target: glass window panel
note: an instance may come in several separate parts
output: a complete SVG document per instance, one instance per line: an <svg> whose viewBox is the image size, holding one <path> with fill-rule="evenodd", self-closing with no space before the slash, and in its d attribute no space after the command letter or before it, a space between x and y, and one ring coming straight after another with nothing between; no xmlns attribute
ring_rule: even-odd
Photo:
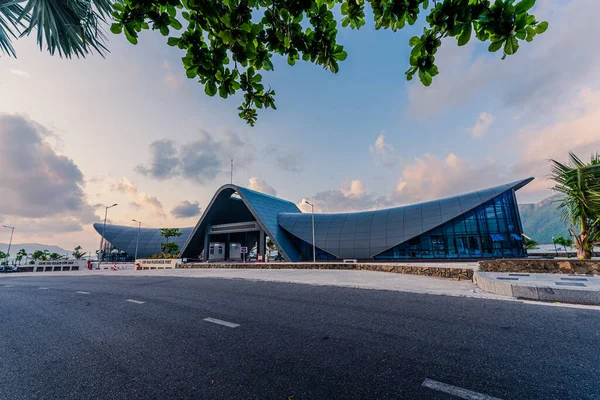
<svg viewBox="0 0 600 400"><path fill-rule="evenodd" d="M481 249L480 245L479 238L478 236L469 236L468 239L471 256L478 257L480 257L482 253L481 254Z"/></svg>
<svg viewBox="0 0 600 400"><path fill-rule="evenodd" d="M457 235L466 233L466 229L465 224L463 220L459 218L460 219L455 220L454 225L454 230Z"/></svg>
<svg viewBox="0 0 600 400"><path fill-rule="evenodd" d="M469 257L470 253L469 254L468 239L466 236L457 236L456 239L455 237L456 241L457 250L459 257L464 258L465 258Z"/></svg>
<svg viewBox="0 0 600 400"><path fill-rule="evenodd" d="M421 235L420 239L421 253L421 257L426 258L431 258L432 256L432 247L431 238L429 235L423 234L425 235Z"/></svg>
<svg viewBox="0 0 600 400"><path fill-rule="evenodd" d="M453 236L449 236L451 237L444 237L444 241L446 252L448 258L456 258L458 257L458 253L456 248L455 241Z"/></svg>
<svg viewBox="0 0 600 400"><path fill-rule="evenodd" d="M433 256L437 258L443 258L446 256L445 251L444 239L442 235L438 236L431 236L431 240L433 252Z"/></svg>

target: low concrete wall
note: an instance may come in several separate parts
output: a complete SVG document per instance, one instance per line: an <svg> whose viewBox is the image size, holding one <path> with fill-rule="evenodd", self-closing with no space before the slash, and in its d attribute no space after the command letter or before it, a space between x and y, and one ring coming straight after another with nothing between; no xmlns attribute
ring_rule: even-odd
<svg viewBox="0 0 600 400"><path fill-rule="evenodd" d="M561 260L531 259L523 259L515 260L504 259L500 260L488 260L479 262L479 270L487 272L514 272L537 273L576 274L600 275L600 261Z"/></svg>
<svg viewBox="0 0 600 400"><path fill-rule="evenodd" d="M442 267L422 266L410 266L395 264L365 263L248 263L244 264L238 263L185 263L187 264L178 265L177 268L212 268L235 269L318 269L341 270L363 270L407 274L439 277L460 280L471 280L473 276L473 269L467 268Z"/></svg>

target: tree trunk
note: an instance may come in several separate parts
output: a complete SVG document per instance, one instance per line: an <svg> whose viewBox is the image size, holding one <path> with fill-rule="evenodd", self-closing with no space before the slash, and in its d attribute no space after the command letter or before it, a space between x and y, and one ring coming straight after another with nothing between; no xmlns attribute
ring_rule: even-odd
<svg viewBox="0 0 600 400"><path fill-rule="evenodd" d="M579 235L575 236L575 242L577 249L577 255L578 259L583 260L588 260L592 258L592 253L590 250L589 235L587 231L582 231Z"/></svg>

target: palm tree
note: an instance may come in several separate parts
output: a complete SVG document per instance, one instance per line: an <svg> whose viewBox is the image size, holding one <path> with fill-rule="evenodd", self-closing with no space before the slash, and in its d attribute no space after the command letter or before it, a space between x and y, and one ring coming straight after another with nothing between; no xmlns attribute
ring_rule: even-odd
<svg viewBox="0 0 600 400"><path fill-rule="evenodd" d="M567 253L567 247L572 247L573 245L573 241L571 238L567 238L560 236L555 238L554 237L553 243L563 246L565 253Z"/></svg>
<svg viewBox="0 0 600 400"><path fill-rule="evenodd" d="M75 259L79 260L84 257L87 253L85 252L81 252L82 247L79 244L78 247L77 245L72 253L72 254Z"/></svg>
<svg viewBox="0 0 600 400"><path fill-rule="evenodd" d="M94 50L102 55L108 50L104 45L106 39L100 25L106 21L113 11L112 5L118 0L1 0L0 5L0 51L16 58L16 54L11 40L31 34L35 29L38 45L41 49L44 43L51 55L57 51L61 57L71 58L73 56L82 57Z"/></svg>
<svg viewBox="0 0 600 400"><path fill-rule="evenodd" d="M568 230L574 238L577 249L577 255L579 259L591 259L593 247L600 239L600 152L592 156L589 164L584 163L573 153L569 151L569 164L564 164L555 160L550 160L552 167L550 178L556 182L553 190L561 194L561 198L557 200L559 204L557 208L566 222L579 229L578 235L572 228Z"/></svg>
<svg viewBox="0 0 600 400"><path fill-rule="evenodd" d="M525 245L527 250L532 250L537 248L538 246L538 242L528 237L524 237L524 243Z"/></svg>
<svg viewBox="0 0 600 400"><path fill-rule="evenodd" d="M27 253L25 249L20 249L16 255L16 259L18 262L20 266L21 263L21 259L22 261L23 257L27 257Z"/></svg>

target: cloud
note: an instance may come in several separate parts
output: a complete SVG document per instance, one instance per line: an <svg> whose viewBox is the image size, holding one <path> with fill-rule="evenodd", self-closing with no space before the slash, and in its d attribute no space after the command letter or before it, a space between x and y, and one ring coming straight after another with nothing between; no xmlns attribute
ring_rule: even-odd
<svg viewBox="0 0 600 400"><path fill-rule="evenodd" d="M489 128L495 119L494 115L486 112L482 112L477 119L473 127L468 129L468 130L473 137L481 137L486 134Z"/></svg>
<svg viewBox="0 0 600 400"><path fill-rule="evenodd" d="M160 180L164 180L177 175L176 170L179 164L179 160L177 156L177 152L175 146L175 142L169 139L163 139L152 142L149 146L150 162L148 166L139 165L135 167L136 172Z"/></svg>
<svg viewBox="0 0 600 400"><path fill-rule="evenodd" d="M10 218L10 224L16 227L15 232L15 236L20 236L24 234L34 234L36 233L45 234L52 233L50 234L78 232L83 231L83 226L80 220L67 216L57 216L59 217L37 218Z"/></svg>
<svg viewBox="0 0 600 400"><path fill-rule="evenodd" d="M378 196L367 193L366 186L361 180L350 180L342 182L340 189L335 189L319 192L307 200L314 204L315 212L350 212L377 209L392 206L391 198L384 196ZM302 212L310 212L312 208L301 200L297 205Z"/></svg>
<svg viewBox="0 0 600 400"><path fill-rule="evenodd" d="M165 74L163 79L167 87L171 89L175 89L179 87L181 83L179 79L174 75L171 65L165 60L163 64L164 71Z"/></svg>
<svg viewBox="0 0 600 400"><path fill-rule="evenodd" d="M110 177L104 177L103 180L108 190L128 195L132 201L129 202L129 206L137 211L141 210L143 208L147 208L154 214L161 217L166 217L162 204L157 197L149 195L148 193L140 192L136 184L126 177L118 179Z"/></svg>
<svg viewBox="0 0 600 400"><path fill-rule="evenodd" d="M127 194L134 196L137 194L138 190L137 186L130 180L126 177L117 180L113 178L107 177L105 181L106 181L109 190Z"/></svg>
<svg viewBox="0 0 600 400"><path fill-rule="evenodd" d="M26 78L29 78L30 76L30 74L22 70L14 69L10 69L10 72L15 75Z"/></svg>
<svg viewBox="0 0 600 400"><path fill-rule="evenodd" d="M235 159L235 168L245 168L254 159L254 148L251 144L244 141L234 132L224 131L217 138L203 130L199 130L197 140L181 145L178 151L176 142L169 139L158 140L150 144L150 162L146 165L139 165L135 168L136 172L155 179L162 180L177 177L201 184L214 181L219 175L229 171L229 159Z"/></svg>
<svg viewBox="0 0 600 400"><path fill-rule="evenodd" d="M436 57L440 72L430 87L425 87L417 81L408 85L410 105L406 114L421 120L426 120L442 112L464 108L471 105L478 95L484 92L489 100L491 92L499 107L511 108L521 113L542 113L552 114L564 95L572 93L585 85L600 81L600 70L596 67L600 61L600 52L590 51L589 45L580 39L594 36L597 16L600 12L600 2L593 0L581 0L566 2L559 0L539 1L534 11L537 19L549 21L549 28L544 34L537 36L532 43L522 42L518 52L502 61L500 53L487 53L486 46L472 39L467 46L458 47L455 40L445 40ZM585 60L585 62L574 62L574 60Z"/></svg>
<svg viewBox="0 0 600 400"><path fill-rule="evenodd" d="M164 212L162 203L155 197L151 196L146 193L141 193L138 200L142 207L146 207L150 209L152 213L158 216L164 217L166 216Z"/></svg>
<svg viewBox="0 0 600 400"><path fill-rule="evenodd" d="M396 163L397 160L393 157L394 150L393 146L385 141L385 136L383 130L377 138L374 145L369 145L369 151L374 160L377 165L381 165L390 166Z"/></svg>
<svg viewBox="0 0 600 400"><path fill-rule="evenodd" d="M176 218L188 218L200 215L201 211L199 206L199 202L190 202L186 200L176 205L171 211L171 215L172 215Z"/></svg>
<svg viewBox="0 0 600 400"><path fill-rule="evenodd" d="M267 183L267 182L260 178L256 177L250 177L249 180L248 188L257 191L274 196L276 195L276 190L268 184Z"/></svg>
<svg viewBox="0 0 600 400"><path fill-rule="evenodd" d="M270 145L265 148L264 153L270 157L274 157L276 165L283 170L297 173L303 171L304 167L304 152L300 148L294 147L286 149Z"/></svg>
<svg viewBox="0 0 600 400"><path fill-rule="evenodd" d="M400 203L413 203L436 199L489 187L509 181L511 178L506 176L504 169L491 158L482 163L478 164L459 157L455 153L450 153L444 159L427 153L424 157L416 157L413 162L404 165L393 197Z"/></svg>
<svg viewBox="0 0 600 400"><path fill-rule="evenodd" d="M567 160L569 150L573 152L583 159L588 159L591 154L600 151L600 90L594 90L590 88L584 88L559 108L555 120L526 126L520 130L514 142L514 147L520 150L520 155L516 164L511 167L511 171L517 175L536 176L536 180L522 189L522 193L529 193L548 194L547 189L554 185L546 178L549 171L548 159Z"/></svg>
<svg viewBox="0 0 600 400"><path fill-rule="evenodd" d="M83 188L84 184L84 176L76 164L69 158L56 152L45 139L53 135L44 127L21 115L0 114L0 148L2 152L0 159L0 213L16 217L40 219L69 216L81 224L93 222L96 218L93 207L88 204Z"/></svg>

